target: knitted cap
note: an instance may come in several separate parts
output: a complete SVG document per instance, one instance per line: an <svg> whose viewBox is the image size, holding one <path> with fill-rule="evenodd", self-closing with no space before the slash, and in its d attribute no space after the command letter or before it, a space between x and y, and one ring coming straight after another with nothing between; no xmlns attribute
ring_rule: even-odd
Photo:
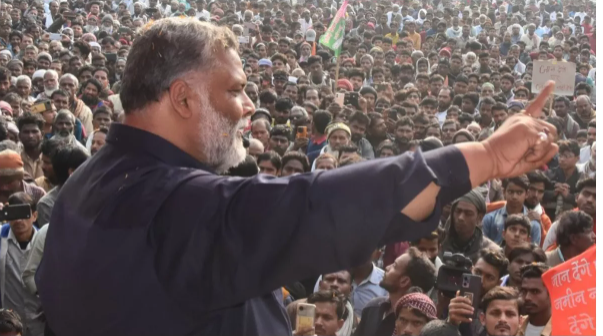
<svg viewBox="0 0 603 336"><path fill-rule="evenodd" d="M327 125L326 129L327 131L327 138L330 138L331 135L334 131L339 130L343 130L346 132L351 136L351 131L349 127L343 123L332 123L334 124Z"/></svg>
<svg viewBox="0 0 603 336"><path fill-rule="evenodd" d="M437 311L435 305L431 299L426 295L422 293L411 293L404 296L396 303L395 310L397 316L403 308L410 308L418 310L426 316L427 316L429 320L433 320L437 318Z"/></svg>

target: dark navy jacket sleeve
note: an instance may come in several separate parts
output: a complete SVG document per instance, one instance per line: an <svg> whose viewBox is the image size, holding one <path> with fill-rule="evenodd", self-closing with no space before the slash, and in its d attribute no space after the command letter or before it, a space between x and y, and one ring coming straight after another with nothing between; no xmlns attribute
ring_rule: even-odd
<svg viewBox="0 0 603 336"><path fill-rule="evenodd" d="M173 192L160 210L148 235L156 253L155 261L158 278L174 299L192 309L201 312L223 308L269 292L283 285L311 276L352 267L365 262L374 248L383 242L415 239L435 229L440 216L441 204L446 204L470 190L469 171L463 156L453 145L427 154L416 153L388 159L370 161L331 171L299 175L287 178L274 178L262 175L247 179L229 178L203 173L192 177ZM437 183L441 188L434 213L422 223L418 223L401 214L401 210L431 182Z"/></svg>

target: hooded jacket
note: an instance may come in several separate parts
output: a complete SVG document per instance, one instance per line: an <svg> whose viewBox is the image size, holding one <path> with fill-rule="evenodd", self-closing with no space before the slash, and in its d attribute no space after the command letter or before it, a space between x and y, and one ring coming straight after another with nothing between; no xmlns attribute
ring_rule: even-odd
<svg viewBox="0 0 603 336"><path fill-rule="evenodd" d="M444 252L460 253L471 259L472 263L475 264L479 257L479 253L483 248L501 249L498 245L486 237L484 235L482 230L478 225L475 229L473 237L463 246L458 246L461 244L457 244L458 236L455 229L453 214L460 200L464 200L469 202L475 204L479 214L484 215L486 210L485 201L481 193L474 189L464 196L458 199L452 204L451 211L451 215L446 224L446 228L448 233L443 243L439 254L442 259Z"/></svg>

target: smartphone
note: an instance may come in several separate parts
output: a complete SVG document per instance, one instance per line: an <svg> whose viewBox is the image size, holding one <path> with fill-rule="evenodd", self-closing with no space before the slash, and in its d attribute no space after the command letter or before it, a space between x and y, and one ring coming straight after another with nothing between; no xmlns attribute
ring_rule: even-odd
<svg viewBox="0 0 603 336"><path fill-rule="evenodd" d="M345 93L344 102L344 106L351 105L359 109L360 109L359 102L359 94L356 92L347 92Z"/></svg>
<svg viewBox="0 0 603 336"><path fill-rule="evenodd" d="M479 307L480 301L482 284L482 280L480 276L472 275L474 274L465 273L462 277L462 287L460 290L460 295L469 299L472 301L472 305L474 308L474 312L472 318L474 319L478 318Z"/></svg>
<svg viewBox="0 0 603 336"><path fill-rule="evenodd" d="M0 221L4 222L22 219L26 219L31 218L32 213L31 208L29 204L17 204L13 205L9 205L4 207L0 212Z"/></svg>
<svg viewBox="0 0 603 336"><path fill-rule="evenodd" d="M31 107L31 113L41 113L52 109L52 106L50 101L47 101L47 102L35 104Z"/></svg>
<svg viewBox="0 0 603 336"><path fill-rule="evenodd" d="M61 34L51 33L50 34L50 40L53 41L58 40L56 41L61 41L62 37L62 35Z"/></svg>
<svg viewBox="0 0 603 336"><path fill-rule="evenodd" d="M314 327L315 312L316 306L312 304L300 303L297 308L296 325L296 329L297 335L303 335L298 332L302 329L306 329L309 328Z"/></svg>
<svg viewBox="0 0 603 336"><path fill-rule="evenodd" d="M339 92L337 92L335 97L335 101L340 107L344 107L346 105L344 104L345 98L345 93Z"/></svg>
<svg viewBox="0 0 603 336"><path fill-rule="evenodd" d="M107 63L115 63L117 59L117 54L115 53L104 53L102 54L106 57Z"/></svg>
<svg viewBox="0 0 603 336"><path fill-rule="evenodd" d="M66 16L64 17L71 20L76 18L76 13L74 12L67 12L62 15Z"/></svg>
<svg viewBox="0 0 603 336"><path fill-rule="evenodd" d="M307 138L307 127L305 126L299 126L298 125L297 130L296 138Z"/></svg>
<svg viewBox="0 0 603 336"><path fill-rule="evenodd" d="M394 121L397 121L398 119L398 114L397 110L393 109L390 109L388 113L389 120L390 119Z"/></svg>

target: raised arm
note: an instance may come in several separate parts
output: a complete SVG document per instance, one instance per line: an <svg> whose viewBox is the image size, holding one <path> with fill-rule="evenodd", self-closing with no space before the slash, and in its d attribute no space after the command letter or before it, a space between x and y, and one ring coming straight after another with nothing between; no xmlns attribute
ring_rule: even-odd
<svg viewBox="0 0 603 336"><path fill-rule="evenodd" d="M336 170L274 179L263 174L249 179L227 178L201 172L174 192L160 211L150 232L150 242L155 251L157 276L167 292L177 301L195 311L204 311L223 308L269 292L285 284L311 276L352 267L364 262L374 248L389 241L415 240L432 231L438 224L442 204L448 203L489 179L518 175L541 165L555 154L556 145L542 139L538 133L551 130L552 126L523 114L510 118L486 143L446 147L423 155L417 153L386 159L366 162Z"/></svg>
<svg viewBox="0 0 603 336"><path fill-rule="evenodd" d="M558 149L557 145L551 141L551 137L544 138L543 135L556 133L556 129L552 125L533 117L539 114L547 98L554 89L553 81L549 83L524 113L512 116L489 138L483 142L464 143L456 145L464 156L469 172L472 187L476 187L493 178L504 178L516 176L530 171L548 163L556 153ZM436 185L431 184L401 211L413 220L420 220L426 218L433 211L434 200L440 191Z"/></svg>

